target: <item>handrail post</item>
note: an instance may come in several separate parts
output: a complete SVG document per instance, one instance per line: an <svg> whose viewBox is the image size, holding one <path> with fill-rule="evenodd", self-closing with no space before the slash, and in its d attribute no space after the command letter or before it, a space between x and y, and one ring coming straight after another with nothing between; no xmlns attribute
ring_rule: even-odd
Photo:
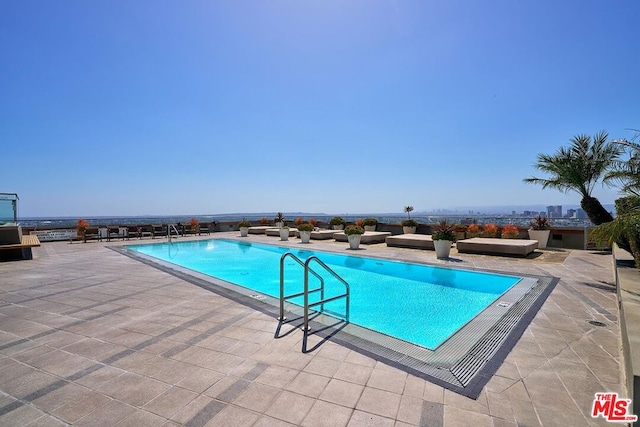
<svg viewBox="0 0 640 427"><path fill-rule="evenodd" d="M303 291L304 291L303 299L304 309L304 321L303 326L305 334L309 330L308 321L309 323L308 316L309 305L308 298L308 266L305 262L304 275L304 287ZM306 340L306 334L305 337Z"/></svg>
<svg viewBox="0 0 640 427"><path fill-rule="evenodd" d="M286 253L280 257L280 300L279 315L278 320L282 322L286 319L284 315L284 260L288 253Z"/></svg>

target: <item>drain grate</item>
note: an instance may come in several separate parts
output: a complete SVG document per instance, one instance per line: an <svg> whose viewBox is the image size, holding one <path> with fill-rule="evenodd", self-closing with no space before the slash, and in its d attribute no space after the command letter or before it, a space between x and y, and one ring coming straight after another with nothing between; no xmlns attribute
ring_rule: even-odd
<svg viewBox="0 0 640 427"><path fill-rule="evenodd" d="M596 320L588 320L587 323L588 323L595 326L601 327L605 327L608 325L604 323Z"/></svg>

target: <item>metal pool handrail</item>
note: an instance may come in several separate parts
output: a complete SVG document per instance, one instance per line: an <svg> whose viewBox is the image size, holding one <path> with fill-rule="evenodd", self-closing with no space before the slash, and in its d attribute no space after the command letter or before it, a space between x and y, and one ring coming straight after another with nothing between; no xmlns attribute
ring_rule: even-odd
<svg viewBox="0 0 640 427"><path fill-rule="evenodd" d="M349 284L339 275L316 256L312 256L308 258L304 264L304 318L303 331L304 335L303 340L302 352L306 353L307 349L307 338L309 329L309 308L329 302L342 298L346 298L346 307L345 320L349 323L350 291ZM314 271L310 269L309 265L312 261L316 262L345 286L345 292L346 293L324 299L324 293L321 294L321 299L313 303L309 303L308 298L309 291L308 288L308 271ZM322 286L324 287L324 282L322 282Z"/></svg>
<svg viewBox="0 0 640 427"><path fill-rule="evenodd" d="M305 279L307 267L303 261L291 252L287 252L281 256L280 261L280 308L278 320L282 322L287 319L284 315L284 304L285 300L291 299L302 295L306 292L309 292L306 287L304 292L300 292L288 295L284 295L284 260L288 257L290 257L305 269ZM308 269L320 282L320 287L312 290L310 292L314 292L321 291L321 299L324 299L324 279L317 273L313 269Z"/></svg>

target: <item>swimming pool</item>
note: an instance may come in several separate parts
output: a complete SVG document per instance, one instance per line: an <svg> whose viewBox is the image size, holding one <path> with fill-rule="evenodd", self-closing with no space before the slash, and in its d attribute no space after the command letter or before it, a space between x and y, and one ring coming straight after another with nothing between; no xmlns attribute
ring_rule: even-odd
<svg viewBox="0 0 640 427"><path fill-rule="evenodd" d="M279 298L279 262L282 255L289 251L303 260L316 255L326 264L349 283L351 291L350 322L410 343L434 350L520 281L521 277L416 264L372 258L368 258L221 239L188 242L132 245L128 249L232 283L275 298ZM287 259L285 266L285 289L287 294L303 290L303 269L291 259ZM327 311L338 317L345 312L344 298L324 305ZM344 292L341 283L326 276L326 291L328 295ZM302 306L302 296L292 301ZM320 296L316 293L310 295L311 301Z"/></svg>

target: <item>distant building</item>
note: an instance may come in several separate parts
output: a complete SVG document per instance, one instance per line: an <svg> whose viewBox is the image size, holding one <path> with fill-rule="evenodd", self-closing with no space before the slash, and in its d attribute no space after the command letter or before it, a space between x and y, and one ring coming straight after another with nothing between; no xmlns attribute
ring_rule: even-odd
<svg viewBox="0 0 640 427"><path fill-rule="evenodd" d="M551 206L547 206L547 217L552 218L562 218L562 206L560 205L553 205Z"/></svg>
<svg viewBox="0 0 640 427"><path fill-rule="evenodd" d="M576 212L576 218L579 219L587 219L588 217L583 209L577 209Z"/></svg>
<svg viewBox="0 0 640 427"><path fill-rule="evenodd" d="M576 218L576 209L568 209L565 216L568 218Z"/></svg>

